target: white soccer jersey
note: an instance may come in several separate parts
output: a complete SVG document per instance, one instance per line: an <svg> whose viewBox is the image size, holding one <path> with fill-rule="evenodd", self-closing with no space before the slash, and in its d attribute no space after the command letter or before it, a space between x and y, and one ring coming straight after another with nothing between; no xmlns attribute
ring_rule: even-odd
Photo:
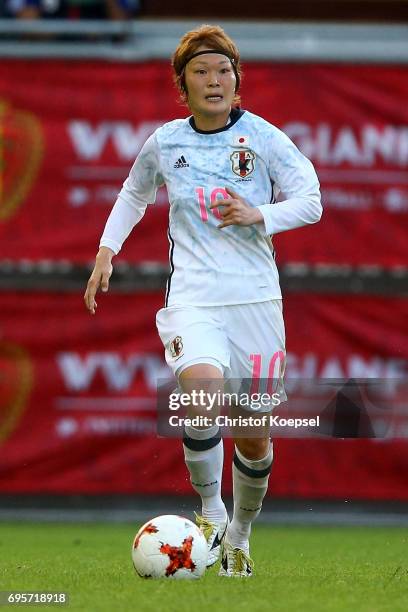
<svg viewBox="0 0 408 612"><path fill-rule="evenodd" d="M197 130L193 118L174 120L160 127L146 142L137 158L110 214L100 244L109 247L117 254L133 227L143 217L147 204L155 202L157 187L166 184L170 205L169 220L170 264L171 270L166 293L166 306L192 305L209 306L258 302L282 297L271 239L273 234L319 221L321 214L319 183L313 167L284 133L263 119L247 111L233 109L230 124L223 128L209 132ZM208 209L212 201L228 197L225 187L235 190L249 205L259 207L265 222L246 227L233 225L222 229L216 227L221 223L217 209ZM280 190L284 193L285 201L274 202Z"/></svg>

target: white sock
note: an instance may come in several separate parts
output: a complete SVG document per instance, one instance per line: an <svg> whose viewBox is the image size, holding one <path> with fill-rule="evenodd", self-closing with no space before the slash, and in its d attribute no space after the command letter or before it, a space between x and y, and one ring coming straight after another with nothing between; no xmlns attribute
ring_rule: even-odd
<svg viewBox="0 0 408 612"><path fill-rule="evenodd" d="M221 497L221 487L223 464L223 443L219 433L219 427L216 425L210 428L200 430L186 425L183 443L185 462L190 474L191 483L195 491L200 495L202 503L202 516L213 522L220 522L225 520L227 515L226 509Z"/></svg>
<svg viewBox="0 0 408 612"><path fill-rule="evenodd" d="M273 457L272 443L267 454L264 458L257 460L249 460L242 455L235 445L235 450L233 466L233 487L234 509L233 518L228 528L227 537L228 541L234 547L242 548L248 552L249 546L249 539L251 531L251 524L259 514L262 506L262 502L267 491L269 478Z"/></svg>

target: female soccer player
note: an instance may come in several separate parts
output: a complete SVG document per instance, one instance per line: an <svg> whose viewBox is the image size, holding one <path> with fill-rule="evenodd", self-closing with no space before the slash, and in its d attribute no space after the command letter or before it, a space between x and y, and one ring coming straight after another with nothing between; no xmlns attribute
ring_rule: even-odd
<svg viewBox="0 0 408 612"><path fill-rule="evenodd" d="M174 120L162 126L147 140L135 162L108 219L85 295L85 303L91 313L95 315L97 290L107 291L112 269L111 261L133 228L143 217L147 204L155 201L157 187L166 184L170 203L169 222L170 259L171 270L167 285L165 305L157 314L157 327L165 349L165 356L183 391L198 389L222 389L224 383L251 379L256 389L262 379L276 379L283 375L285 355L285 338L280 287L271 239L272 235L319 221L322 212L318 180L312 165L281 131L263 119L238 107L241 75L239 52L234 43L220 27L206 25L185 34L174 54L172 63L176 84L191 113L190 118ZM249 539L252 521L258 516L267 489L273 454L270 435L234 437L233 482L234 509L231 523L221 496L223 447L217 424L209 427L186 427L183 442L185 459L193 487L202 497L202 515L196 518L207 539L209 552L208 565L215 563L221 554L220 576L249 577L254 565L249 554ZM285 199L275 202L280 191Z"/></svg>

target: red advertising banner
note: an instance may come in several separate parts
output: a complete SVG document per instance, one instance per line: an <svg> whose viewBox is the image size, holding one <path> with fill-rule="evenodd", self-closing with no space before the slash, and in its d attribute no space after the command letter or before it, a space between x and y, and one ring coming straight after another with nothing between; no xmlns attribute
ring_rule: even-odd
<svg viewBox="0 0 408 612"><path fill-rule="evenodd" d="M30 294L0 294L1 325L0 350L0 492L97 493L190 493L180 440L158 438L156 434L156 381L169 375L154 324L155 313L162 306L163 296L157 293L132 296L109 294L100 297L98 313L94 318L86 313L80 295ZM408 300L396 298L348 297L290 294L285 301L288 353L287 378L298 381L310 378L399 378L408 376L408 331L400 323L407 318ZM385 499L407 499L408 440L396 440L392 435L371 440L295 439L277 439L270 494L284 496ZM232 444L228 439L224 490L231 491L230 457Z"/></svg>
<svg viewBox="0 0 408 612"><path fill-rule="evenodd" d="M178 103L167 62L124 63L2 60L0 68L0 218L0 259L67 259L80 264L92 260L106 219L118 191L144 141L162 123L187 114L187 110ZM320 176L325 212L319 225L280 235L276 239L279 263L300 261L349 264L406 265L407 243L404 229L408 210L408 106L401 101L408 99L408 68L403 66L298 65L247 63L242 91L243 106L265 118L284 130L313 161ZM155 206L149 208L140 228L129 239L122 256L133 262L152 260L166 262L168 255L166 232L168 209L166 194L162 191Z"/></svg>

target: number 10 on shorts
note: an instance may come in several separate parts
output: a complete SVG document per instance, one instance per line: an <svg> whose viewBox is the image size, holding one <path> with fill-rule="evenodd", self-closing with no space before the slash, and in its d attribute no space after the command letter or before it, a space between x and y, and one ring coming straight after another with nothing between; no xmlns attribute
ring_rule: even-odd
<svg viewBox="0 0 408 612"><path fill-rule="evenodd" d="M268 372L267 388L266 392L270 395L276 390L284 372L285 366L285 355L283 351L279 350L274 353L271 358L269 363ZM262 354L250 354L249 358L252 362L252 379L250 393L252 395L259 392L260 381L262 368Z"/></svg>

